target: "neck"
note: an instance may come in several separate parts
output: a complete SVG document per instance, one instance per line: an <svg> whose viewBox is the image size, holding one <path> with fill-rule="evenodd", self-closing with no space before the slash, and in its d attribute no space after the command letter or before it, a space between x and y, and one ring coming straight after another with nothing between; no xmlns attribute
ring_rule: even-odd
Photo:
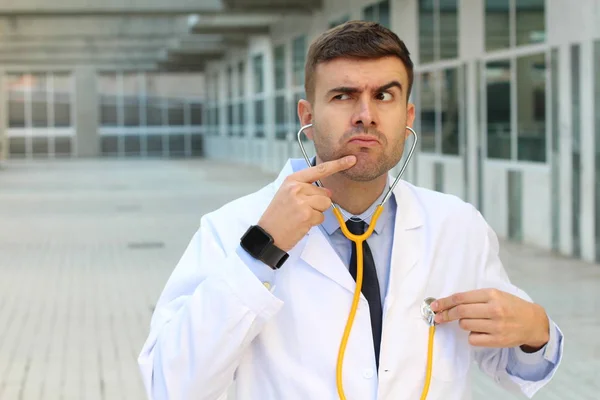
<svg viewBox="0 0 600 400"><path fill-rule="evenodd" d="M387 184L387 173L372 181L364 182L359 182L351 180L339 173L332 176L322 179L323 185L332 191L332 201L338 204L341 208L354 215L359 215L365 212L383 192Z"/></svg>

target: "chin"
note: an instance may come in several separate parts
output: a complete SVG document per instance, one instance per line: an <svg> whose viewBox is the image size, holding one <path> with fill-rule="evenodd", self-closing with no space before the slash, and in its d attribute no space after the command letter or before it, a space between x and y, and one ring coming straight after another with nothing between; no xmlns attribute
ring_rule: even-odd
<svg viewBox="0 0 600 400"><path fill-rule="evenodd" d="M386 172L381 171L377 168L361 168L361 166L356 166L355 166L347 170L341 172L347 179L358 182L367 182L372 181L380 177Z"/></svg>

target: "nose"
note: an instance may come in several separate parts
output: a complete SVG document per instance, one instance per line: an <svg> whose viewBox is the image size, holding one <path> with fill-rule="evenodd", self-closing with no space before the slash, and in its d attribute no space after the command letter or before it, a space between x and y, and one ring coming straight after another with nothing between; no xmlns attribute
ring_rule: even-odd
<svg viewBox="0 0 600 400"><path fill-rule="evenodd" d="M377 124L377 118L376 109L374 105L370 99L362 99L358 101L356 106L357 108L353 116L352 122L354 126L361 125L365 127L376 126Z"/></svg>

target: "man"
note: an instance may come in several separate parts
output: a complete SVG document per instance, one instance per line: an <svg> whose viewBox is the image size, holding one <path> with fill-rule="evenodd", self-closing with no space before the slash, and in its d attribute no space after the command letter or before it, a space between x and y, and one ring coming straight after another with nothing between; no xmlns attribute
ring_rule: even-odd
<svg viewBox="0 0 600 400"><path fill-rule="evenodd" d="M308 167L303 160L290 160L273 183L202 217L201 224L163 291L152 320L151 332L138 360L150 399L223 399L235 378L238 400L337 400L336 371L338 351L355 289L356 249L342 234L330 206L336 202L347 216L355 216L369 224L374 209L381 201L392 179L388 172L399 162L416 113L409 101L414 69L407 48L393 32L377 24L353 21L322 34L309 48L305 73L307 99L298 103L298 114L316 148L316 166ZM510 284L498 256L498 240L479 213L470 205L454 197L416 187L402 180L395 188L365 246L363 293L343 360L343 390L349 400L419 400L425 380L429 325L423 320L420 309L426 296L439 298L432 306L437 322L429 400L460 400L470 398L469 372L473 361L500 386L532 396L552 378L562 356L562 334L539 305L532 303L525 293ZM313 184L320 179L324 188Z"/></svg>

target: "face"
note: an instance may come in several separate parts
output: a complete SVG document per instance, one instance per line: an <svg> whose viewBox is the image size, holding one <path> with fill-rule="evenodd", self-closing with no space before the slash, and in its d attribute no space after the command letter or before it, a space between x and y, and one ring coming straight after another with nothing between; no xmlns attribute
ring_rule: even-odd
<svg viewBox="0 0 600 400"><path fill-rule="evenodd" d="M313 140L318 157L322 161L332 160L348 155L354 155L358 158L355 166L343 172L345 176L354 181L371 181L385 174L397 164L402 156L405 140L410 134L406 126L412 127L414 119L414 105L407 103L408 74L401 60L393 57L370 60L338 59L318 65L315 72L315 91L312 103L302 99L298 105L299 116L303 126L312 122L313 127L305 131L309 139Z"/></svg>

